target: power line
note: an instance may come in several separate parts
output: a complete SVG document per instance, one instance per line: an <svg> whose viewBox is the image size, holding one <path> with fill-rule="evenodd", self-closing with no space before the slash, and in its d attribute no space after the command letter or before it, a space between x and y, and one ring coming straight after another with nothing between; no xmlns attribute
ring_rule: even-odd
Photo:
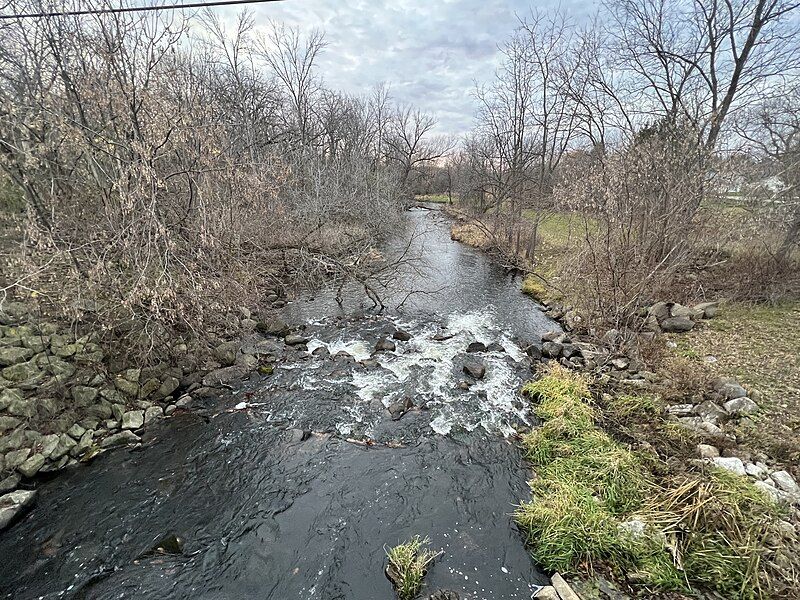
<svg viewBox="0 0 800 600"><path fill-rule="evenodd" d="M88 15L99 14L127 13L136 12L153 11L220 6L244 4L255 4L277 2L284 0L213 0L208 2L195 2L183 4L161 5L126 7L117 7L56 12L29 13L5 15L0 13L0 20L4 20L22 18L33 18Z"/></svg>

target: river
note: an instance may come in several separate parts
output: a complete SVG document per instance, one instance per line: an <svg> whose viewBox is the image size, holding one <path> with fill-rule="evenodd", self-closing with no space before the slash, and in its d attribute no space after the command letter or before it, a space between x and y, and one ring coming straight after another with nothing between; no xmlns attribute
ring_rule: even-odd
<svg viewBox="0 0 800 600"><path fill-rule="evenodd" d="M147 427L141 449L112 451L39 485L38 505L21 521L0 535L0 598L127 598L389 600L395 597L384 572L386 548L419 533L443 553L429 570L423 597L437 589L455 590L463 600L528 598L547 579L532 562L511 516L515 505L529 496L526 469L511 436L515 428L532 419L516 391L531 371L523 346L555 326L519 289L519 284L481 252L449 240L449 221L435 210L414 209L387 252L408 251L425 259L425 266L413 261L379 290L389 308L377 314L356 286L346 287L341 308L329 289L287 304L283 318L304 328L309 352L292 351L269 378L254 375L238 389L201 401L195 410ZM410 335L392 351L373 354L376 341L399 328ZM181 552L153 555L150 551L162 537L175 535L183 541ZM461 372L465 363L477 360L485 366L486 376L473 382ZM489 351L468 355L466 345L475 341L493 345ZM412 408L395 421L386 408L399 404Z"/></svg>

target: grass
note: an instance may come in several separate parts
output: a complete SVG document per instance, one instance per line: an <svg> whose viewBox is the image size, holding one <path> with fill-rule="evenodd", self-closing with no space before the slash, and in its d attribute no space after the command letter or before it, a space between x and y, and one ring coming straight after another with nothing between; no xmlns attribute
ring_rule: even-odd
<svg viewBox="0 0 800 600"><path fill-rule="evenodd" d="M736 304L725 304L717 317L705 322L706 326L675 337L677 355L694 362L695 370L706 370L711 377L725 376L737 378L748 390L754 390L754 398L762 407L758 425L746 434L753 444L767 449L769 453L783 460L796 462L800 457L800 372L800 301L771 306ZM710 363L705 359L712 355L717 361Z"/></svg>
<svg viewBox="0 0 800 600"><path fill-rule="evenodd" d="M534 402L533 411L543 424L522 438L523 448L537 475L530 483L533 498L519 506L514 517L525 535L533 558L546 569L568 573L589 572L598 567L635 582L648 593L668 592L691 593L699 589L712 589L728 598L767 598L770 576L781 577L763 566L762 560L768 553L767 541L780 513L777 507L745 478L716 468L703 471L684 467L677 472L656 458L641 456L597 426L613 412L614 418L646 418L659 408L659 400L651 396L620 396L604 399L602 407L593 401L587 378L556 366L523 387L523 393ZM633 535L620 525L634 519L645 524L645 535Z"/></svg>
<svg viewBox="0 0 800 600"><path fill-rule="evenodd" d="M399 600L413 600L420 592L423 586L423 580L428 567L439 554L423 547L430 543L428 538L421 539L418 535L410 540L386 550L388 560L387 575L395 587Z"/></svg>
<svg viewBox="0 0 800 600"><path fill-rule="evenodd" d="M540 278L534 275L528 275L523 279L522 288L522 292L539 302L546 301L548 296L548 288L542 281Z"/></svg>

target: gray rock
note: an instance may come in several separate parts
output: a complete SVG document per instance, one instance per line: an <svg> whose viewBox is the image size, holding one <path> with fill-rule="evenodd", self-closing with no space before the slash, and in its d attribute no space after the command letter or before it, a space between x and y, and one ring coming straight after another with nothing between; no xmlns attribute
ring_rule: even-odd
<svg viewBox="0 0 800 600"><path fill-rule="evenodd" d="M395 343L390 340L385 338L381 338L375 345L375 351L379 352L384 351L395 351L396 347Z"/></svg>
<svg viewBox="0 0 800 600"><path fill-rule="evenodd" d="M800 488L792 476L785 469L780 471L776 471L770 474L770 477L778 488L790 494L800 496Z"/></svg>
<svg viewBox="0 0 800 600"><path fill-rule="evenodd" d="M121 428L130 430L138 429L144 425L144 412L141 410L135 410L133 411L129 411L124 413L121 420L122 421Z"/></svg>
<svg viewBox="0 0 800 600"><path fill-rule="evenodd" d="M21 480L21 475L14 473L0 480L0 494L4 494L11 491L15 490L18 486Z"/></svg>
<svg viewBox="0 0 800 600"><path fill-rule="evenodd" d="M42 437L38 444L38 450L44 457L49 457L58 445L60 438L60 434L50 434Z"/></svg>
<svg viewBox="0 0 800 600"><path fill-rule="evenodd" d="M5 529L17 518L30 508L35 500L37 493L36 491L18 490L0 496L0 531Z"/></svg>
<svg viewBox="0 0 800 600"><path fill-rule="evenodd" d="M560 597L553 586L543 586L535 593L534 598L537 600L561 600Z"/></svg>
<svg viewBox="0 0 800 600"><path fill-rule="evenodd" d="M117 390L130 397L134 398L138 396L140 388L139 384L123 376L118 376L114 380L114 384Z"/></svg>
<svg viewBox="0 0 800 600"><path fill-rule="evenodd" d="M79 440L83 435L85 433L86 429L79 424L75 423L68 429L66 433L75 440Z"/></svg>
<svg viewBox="0 0 800 600"><path fill-rule="evenodd" d="M146 398L148 397L158 390L161 384L160 380L154 377L151 377L144 382L141 386L139 394L139 398Z"/></svg>
<svg viewBox="0 0 800 600"><path fill-rule="evenodd" d="M669 333L677 333L690 331L694 326L694 322L687 316L677 316L675 317L670 317L660 322L660 326L663 331Z"/></svg>
<svg viewBox="0 0 800 600"><path fill-rule="evenodd" d="M166 407L164 412L165 416L169 416L173 414L177 408L175 404L171 404Z"/></svg>
<svg viewBox="0 0 800 600"><path fill-rule="evenodd" d="M716 457L710 460L714 465L742 476L746 476L746 471L742 460L737 457Z"/></svg>
<svg viewBox="0 0 800 600"><path fill-rule="evenodd" d="M749 415L757 413L759 410L759 406L754 401L747 397L740 397L726 401L723 405L726 411L733 415L739 416L740 415Z"/></svg>
<svg viewBox="0 0 800 600"><path fill-rule="evenodd" d="M255 320L249 318L245 318L241 320L240 326L244 331L249 332L255 331L258 324Z"/></svg>
<svg viewBox="0 0 800 600"><path fill-rule="evenodd" d="M80 458L91 448L94 442L94 432L91 430L87 430L80 439L77 444L70 451L70 456L74 458Z"/></svg>
<svg viewBox="0 0 800 600"><path fill-rule="evenodd" d="M465 373L476 379L481 379L484 377L486 370L485 366L481 363L477 362L469 362L464 365L463 369L464 373Z"/></svg>
<svg viewBox="0 0 800 600"><path fill-rule="evenodd" d="M22 383L42 376L41 370L34 360L31 360L27 362L22 362L8 366L2 369L2 377L14 383Z"/></svg>
<svg viewBox="0 0 800 600"><path fill-rule="evenodd" d="M309 342L309 338L296 334L289 334L284 337L284 343L288 346L295 346L304 345Z"/></svg>
<svg viewBox="0 0 800 600"><path fill-rule="evenodd" d="M768 474L768 470L765 465L758 463L747 463L745 466L745 470L747 475L756 479L763 480Z"/></svg>
<svg viewBox="0 0 800 600"><path fill-rule="evenodd" d="M406 398L397 401L389 405L387 409L391 416L392 420L399 420L409 409L413 407L413 404L410 398L406 397Z"/></svg>
<svg viewBox="0 0 800 600"><path fill-rule="evenodd" d="M735 399L747 396L747 391L735 380L727 378L720 378L714 384L714 388L721 396L727 400Z"/></svg>
<svg viewBox="0 0 800 600"><path fill-rule="evenodd" d="M62 434L59 438L58 443L48 457L52 460L57 460L71 452L69 451L78 443L67 434Z"/></svg>
<svg viewBox="0 0 800 600"><path fill-rule="evenodd" d="M21 396L16 396L9 404L6 410L12 415L20 417L30 418L35 416L37 412L36 398L33 397L25 398Z"/></svg>
<svg viewBox="0 0 800 600"><path fill-rule="evenodd" d="M622 370L627 369L630 364L630 360L625 357L618 357L611 360L610 362L613 367L618 370Z"/></svg>
<svg viewBox="0 0 800 600"><path fill-rule="evenodd" d="M412 338L411 334L401 329L397 329L397 330L393 332L392 337L397 340L402 341L408 341Z"/></svg>
<svg viewBox="0 0 800 600"><path fill-rule="evenodd" d="M652 317L659 322L670 317L670 307L667 303L663 302L657 302L648 309L648 316Z"/></svg>
<svg viewBox="0 0 800 600"><path fill-rule="evenodd" d="M72 397L77 407L88 407L97 399L99 392L96 388L79 385L73 387L71 391Z"/></svg>
<svg viewBox="0 0 800 600"><path fill-rule="evenodd" d="M33 357L35 353L32 349L12 346L8 346L6 347L0 347L0 367L5 367L26 361Z"/></svg>
<svg viewBox="0 0 800 600"><path fill-rule="evenodd" d="M166 376L163 381L156 393L156 398L164 398L173 394L180 384L179 380L175 377L171 376Z"/></svg>
<svg viewBox="0 0 800 600"><path fill-rule="evenodd" d="M235 365L227 367L214 370L208 373L202 380L203 386L212 387L228 383L237 380L239 380L248 373L248 369L242 365Z"/></svg>
<svg viewBox="0 0 800 600"><path fill-rule="evenodd" d="M707 400L695 407L694 412L701 417L704 421L718 425L726 420L728 416L728 413L718 405L710 400Z"/></svg>
<svg viewBox="0 0 800 600"><path fill-rule="evenodd" d="M678 404L676 405L671 405L666 408L667 413L675 416L682 417L691 415L694 410L694 404Z"/></svg>
<svg viewBox="0 0 800 600"><path fill-rule="evenodd" d="M467 347L466 352L469 353L479 353L486 352L487 349L486 345L479 341L475 341L470 343Z"/></svg>
<svg viewBox="0 0 800 600"><path fill-rule="evenodd" d="M678 303L674 303L670 309L670 317L686 317L691 319L695 316L695 312L692 308L686 307Z"/></svg>
<svg viewBox="0 0 800 600"><path fill-rule="evenodd" d="M505 349L500 343L496 342L492 342L486 346L486 350L489 352L499 352L503 353L507 351Z"/></svg>
<svg viewBox="0 0 800 600"><path fill-rule="evenodd" d="M30 454L30 448L23 448L21 449L12 451L5 454L5 468L11 472L26 461Z"/></svg>
<svg viewBox="0 0 800 600"><path fill-rule="evenodd" d="M701 314L702 318L707 319L713 318L717 315L719 310L719 306L718 302L705 302L697 304L692 309Z"/></svg>
<svg viewBox="0 0 800 600"><path fill-rule="evenodd" d="M237 354L239 349L239 343L232 341L220 343L214 350L214 354L218 361L224 366L230 366L235 363Z"/></svg>
<svg viewBox="0 0 800 600"><path fill-rule="evenodd" d="M0 410L5 410L9 407L11 403L17 400L21 400L23 397L22 391L14 388L4 388L0 394Z"/></svg>
<svg viewBox="0 0 800 600"><path fill-rule="evenodd" d="M563 344L553 341L547 341L542 344L541 348L541 352L544 357L551 358L555 359L560 357L562 353L563 349Z"/></svg>
<svg viewBox="0 0 800 600"><path fill-rule="evenodd" d="M26 441L24 431L21 429L16 429L10 433L6 433L0 436L0 452L6 452L20 449Z"/></svg>
<svg viewBox="0 0 800 600"><path fill-rule="evenodd" d="M23 422L19 419L11 416L0 415L0 433L10 429L13 429L21 424Z"/></svg>
<svg viewBox="0 0 800 600"><path fill-rule="evenodd" d="M162 417L164 413L163 409L159 406L152 406L145 410L144 419L145 425L154 419Z"/></svg>
<svg viewBox="0 0 800 600"><path fill-rule="evenodd" d="M273 319L268 321L258 322L255 329L262 334L278 337L283 337L288 333L289 329L288 325L283 321L279 319Z"/></svg>
<svg viewBox="0 0 800 600"><path fill-rule="evenodd" d="M107 448L141 442L141 438L128 429L121 432L110 436L102 440L100 444L101 448Z"/></svg>
<svg viewBox="0 0 800 600"><path fill-rule="evenodd" d="M706 459L711 459L719 457L720 453L718 449L714 446L706 444L698 444L697 447L698 452L701 458Z"/></svg>
<svg viewBox="0 0 800 600"><path fill-rule="evenodd" d="M45 457L41 454L37 453L29 457L25 462L18 466L17 470L26 478L31 478L45 465Z"/></svg>
<svg viewBox="0 0 800 600"><path fill-rule="evenodd" d="M764 481L755 481L753 485L764 493L775 502L781 504L787 504L800 503L800 498L776 487L774 485L770 485L770 480L766 480Z"/></svg>
<svg viewBox="0 0 800 600"><path fill-rule="evenodd" d="M437 590L428 597L428 600L459 600L459 596L457 592L450 590Z"/></svg>

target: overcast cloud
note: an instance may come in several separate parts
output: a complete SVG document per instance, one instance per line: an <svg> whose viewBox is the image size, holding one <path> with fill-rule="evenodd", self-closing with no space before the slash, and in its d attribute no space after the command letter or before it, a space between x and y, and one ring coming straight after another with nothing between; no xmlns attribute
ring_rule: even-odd
<svg viewBox="0 0 800 600"><path fill-rule="evenodd" d="M392 97L403 102L409 102L438 116L440 132L460 134L470 129L474 112L471 94L475 80L486 81L491 75L498 60L497 47L514 29L518 22L517 17L527 14L531 6L542 8L557 5L554 0L523 1L519 0L371 0L287 0L279 3L258 5L255 9L256 24L264 24L270 17L309 30L316 27L325 31L328 46L320 60L320 71L329 87L353 93L365 92L381 81L390 82ZM592 10L588 2L562 1L561 5L578 18Z"/></svg>

